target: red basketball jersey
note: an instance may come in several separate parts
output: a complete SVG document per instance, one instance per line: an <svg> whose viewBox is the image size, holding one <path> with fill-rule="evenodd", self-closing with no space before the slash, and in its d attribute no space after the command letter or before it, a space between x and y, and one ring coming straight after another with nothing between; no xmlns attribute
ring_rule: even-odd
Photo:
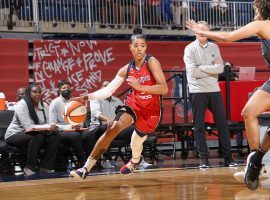
<svg viewBox="0 0 270 200"><path fill-rule="evenodd" d="M141 109L152 110L160 110L160 95L144 93L133 89L132 88L130 92L127 96L127 100L126 98L125 104L137 111L141 111ZM149 86L156 85L156 82L153 76L148 67L148 61L151 56L152 55L147 55L141 67L137 69L136 69L134 60L130 62L127 73L127 76L129 76L133 77L139 81L141 85L145 85Z"/></svg>

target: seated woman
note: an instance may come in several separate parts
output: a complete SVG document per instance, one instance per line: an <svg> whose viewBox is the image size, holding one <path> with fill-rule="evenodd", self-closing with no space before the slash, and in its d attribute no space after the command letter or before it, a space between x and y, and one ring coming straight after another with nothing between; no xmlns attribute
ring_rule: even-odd
<svg viewBox="0 0 270 200"><path fill-rule="evenodd" d="M46 173L50 172L54 169L54 165L61 137L57 131L57 127L54 125L48 125L48 105L41 100L41 87L37 84L32 84L26 88L25 95L17 104L15 110L14 117L5 134L5 139L9 145L15 146L19 148L23 148L28 147L27 159L26 164L24 170L25 175L29 176L35 173L34 171L37 169L38 155L40 150L43 145L45 146L45 155L40 165L40 172L44 172Z"/></svg>

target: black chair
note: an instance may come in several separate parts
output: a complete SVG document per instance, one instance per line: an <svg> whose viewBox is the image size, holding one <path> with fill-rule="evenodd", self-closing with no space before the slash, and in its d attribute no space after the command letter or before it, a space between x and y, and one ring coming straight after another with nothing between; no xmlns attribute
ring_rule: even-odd
<svg viewBox="0 0 270 200"><path fill-rule="evenodd" d="M5 111L0 111L0 173L5 174L13 174L16 172L22 172L23 169L25 165L27 158L27 149L20 149L14 146L8 145L4 139L4 136L6 131L12 120L14 115L14 111L4 110ZM14 167L18 166L19 171Z"/></svg>

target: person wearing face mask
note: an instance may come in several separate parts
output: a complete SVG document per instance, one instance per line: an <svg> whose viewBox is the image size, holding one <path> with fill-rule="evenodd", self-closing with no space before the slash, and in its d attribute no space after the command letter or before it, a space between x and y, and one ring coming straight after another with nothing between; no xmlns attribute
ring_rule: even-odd
<svg viewBox="0 0 270 200"><path fill-rule="evenodd" d="M228 124L225 115L225 109L218 83L218 74L222 73L224 69L224 65L217 45L211 42L209 42L207 37L197 34L196 35L196 40L187 46L184 51L184 61L186 68L187 78L190 95L192 103L192 107L194 127L194 136L197 150L198 150L201 160L200 168L209 168L208 155L208 149L206 139L205 121L204 120L207 107L213 114L214 120L218 130L219 141L221 153L224 158L224 166L229 167L234 167L238 164L233 160L231 151L230 134ZM210 30L206 21L198 21L198 26L205 30Z"/></svg>
<svg viewBox="0 0 270 200"><path fill-rule="evenodd" d="M49 122L50 124L54 124L61 130L60 135L61 133L62 143L66 146L71 146L73 149L78 160L78 166L80 166L84 163L86 158L83 146L83 138L82 134L87 134L85 133L80 133L79 131L81 127L80 125L75 126L71 125L64 121L63 115L65 106L71 98L72 96L71 83L66 80L61 80L58 85L59 92L59 96L52 101L49 108ZM69 130L74 130L74 129L78 131L71 131Z"/></svg>

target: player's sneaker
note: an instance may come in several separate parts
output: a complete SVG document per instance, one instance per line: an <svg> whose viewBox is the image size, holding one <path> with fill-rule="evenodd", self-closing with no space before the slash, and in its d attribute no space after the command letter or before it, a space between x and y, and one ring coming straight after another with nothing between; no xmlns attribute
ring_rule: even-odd
<svg viewBox="0 0 270 200"><path fill-rule="evenodd" d="M247 166L250 161L251 155L252 157L255 153L255 151L252 152L248 155L246 163L247 163L246 166L243 171L238 172L234 173L234 178L239 182L244 182L245 176L247 170Z"/></svg>
<svg viewBox="0 0 270 200"><path fill-rule="evenodd" d="M133 163L131 160L120 169L120 173L123 174L128 174L132 173L136 170L143 160L143 158L141 155L139 162L137 163Z"/></svg>
<svg viewBox="0 0 270 200"><path fill-rule="evenodd" d="M259 180L260 172L262 168L262 164L256 165L250 160L249 164L248 162L247 165L247 171L245 175L245 184L248 188L248 189L252 190L256 190L258 188L259 184ZM251 158L252 160L252 157L255 155L252 155Z"/></svg>
<svg viewBox="0 0 270 200"><path fill-rule="evenodd" d="M88 175L89 173L86 167L82 167L84 168L80 168L76 170L71 171L70 174L72 176L77 179L81 179L79 180L85 179Z"/></svg>
<svg viewBox="0 0 270 200"><path fill-rule="evenodd" d="M246 168L242 171L234 173L234 177L237 182L239 182L244 183L245 181ZM267 171L263 165L260 175L260 177L259 177L261 181L268 179L269 179L269 173L268 175Z"/></svg>

